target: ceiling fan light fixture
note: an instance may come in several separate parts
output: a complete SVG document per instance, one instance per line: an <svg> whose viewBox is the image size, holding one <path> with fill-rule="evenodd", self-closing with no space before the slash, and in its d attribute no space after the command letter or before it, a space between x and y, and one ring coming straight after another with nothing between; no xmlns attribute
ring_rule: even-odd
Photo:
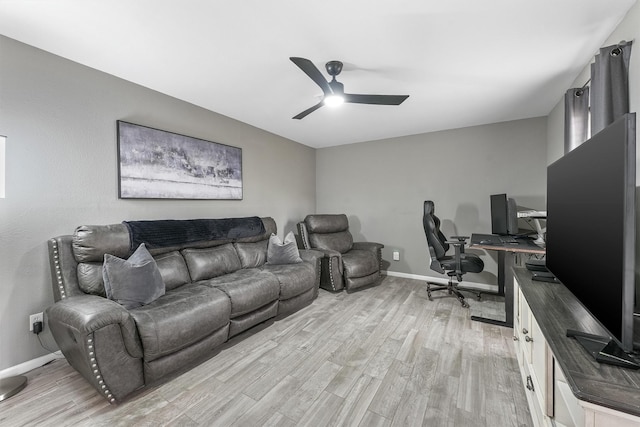
<svg viewBox="0 0 640 427"><path fill-rule="evenodd" d="M323 101L326 106L330 107L337 107L343 104L345 100L343 96L335 94L331 94L333 95L329 95L325 96Z"/></svg>

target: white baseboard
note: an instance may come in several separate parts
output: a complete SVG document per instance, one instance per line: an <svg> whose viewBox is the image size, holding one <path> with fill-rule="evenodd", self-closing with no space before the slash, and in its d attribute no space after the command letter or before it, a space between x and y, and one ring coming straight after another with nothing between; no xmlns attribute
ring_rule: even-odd
<svg viewBox="0 0 640 427"><path fill-rule="evenodd" d="M0 378L4 378L12 376L21 375L34 369L42 366L54 360L59 359L64 357L60 351L55 351L57 352L47 354L43 356L28 361L12 367L7 368L1 371L0 372Z"/></svg>
<svg viewBox="0 0 640 427"><path fill-rule="evenodd" d="M445 278L439 277L435 277L420 275L398 272L391 271L387 271L383 270L381 273L388 276L404 278L445 284L449 281ZM459 284L461 287L465 287L494 292L498 292L498 285L493 285L468 281L464 281Z"/></svg>

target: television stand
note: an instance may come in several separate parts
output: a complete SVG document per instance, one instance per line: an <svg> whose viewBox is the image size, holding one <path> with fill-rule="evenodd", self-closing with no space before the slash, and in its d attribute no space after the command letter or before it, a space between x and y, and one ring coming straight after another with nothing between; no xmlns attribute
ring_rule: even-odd
<svg viewBox="0 0 640 427"><path fill-rule="evenodd" d="M600 336L586 333L574 330L568 329L565 336L574 338L588 351L597 362L607 364L634 369L640 369L640 364L625 352L623 350L616 341L605 336Z"/></svg>

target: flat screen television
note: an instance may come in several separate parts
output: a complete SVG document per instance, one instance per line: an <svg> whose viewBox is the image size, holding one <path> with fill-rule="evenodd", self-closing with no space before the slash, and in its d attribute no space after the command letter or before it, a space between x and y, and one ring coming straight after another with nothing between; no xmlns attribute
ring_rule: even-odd
<svg viewBox="0 0 640 427"><path fill-rule="evenodd" d="M518 232L517 207L514 200L506 196L508 195L504 194L498 194L490 195L491 215L492 234L501 235L516 235Z"/></svg>
<svg viewBox="0 0 640 427"><path fill-rule="evenodd" d="M635 183L636 179L635 114L631 113L622 117L548 167L547 176L547 219L546 266L578 299L583 305L608 331L625 352L633 351L635 240Z"/></svg>

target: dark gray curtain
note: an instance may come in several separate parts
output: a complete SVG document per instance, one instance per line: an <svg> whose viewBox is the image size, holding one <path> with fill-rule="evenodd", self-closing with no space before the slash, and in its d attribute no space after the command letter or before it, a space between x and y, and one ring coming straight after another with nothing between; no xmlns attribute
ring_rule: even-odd
<svg viewBox="0 0 640 427"><path fill-rule="evenodd" d="M569 152L581 144L588 139L589 123L589 87L583 88L573 88L568 90L565 95L565 115L564 138L564 150L565 154Z"/></svg>
<svg viewBox="0 0 640 427"><path fill-rule="evenodd" d="M599 54L595 56L595 61L591 66L591 134L594 135L624 114L629 112L629 94L628 73L632 42L621 42L620 44L601 48Z"/></svg>

